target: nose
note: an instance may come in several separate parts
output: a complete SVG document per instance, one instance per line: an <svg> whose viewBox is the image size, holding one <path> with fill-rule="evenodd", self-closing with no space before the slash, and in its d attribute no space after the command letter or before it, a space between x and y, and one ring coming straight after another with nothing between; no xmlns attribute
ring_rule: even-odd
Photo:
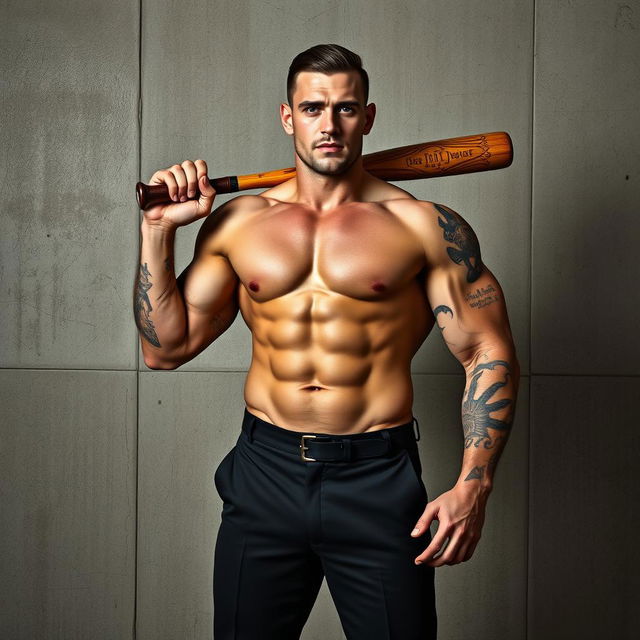
<svg viewBox="0 0 640 640"><path fill-rule="evenodd" d="M321 124L321 132L324 134L331 135L338 130L338 114L330 109L325 109L323 116L323 120Z"/></svg>

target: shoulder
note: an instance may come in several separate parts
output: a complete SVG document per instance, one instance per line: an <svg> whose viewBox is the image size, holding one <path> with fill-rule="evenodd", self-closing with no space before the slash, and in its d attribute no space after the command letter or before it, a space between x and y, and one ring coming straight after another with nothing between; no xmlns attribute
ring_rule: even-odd
<svg viewBox="0 0 640 640"><path fill-rule="evenodd" d="M232 198L217 206L204 220L199 230L196 242L196 250L200 245L208 252L218 254L227 255L227 247L234 233L238 231L241 226L247 223L252 216L274 205L270 200L259 195L247 195L243 194Z"/></svg>
<svg viewBox="0 0 640 640"><path fill-rule="evenodd" d="M395 200L389 202L389 207L416 236L422 244L428 264L433 268L450 268L457 264L468 269L467 277L470 282L478 278L482 270L481 252L477 235L467 220L459 213L447 205L417 199L415 200Z"/></svg>

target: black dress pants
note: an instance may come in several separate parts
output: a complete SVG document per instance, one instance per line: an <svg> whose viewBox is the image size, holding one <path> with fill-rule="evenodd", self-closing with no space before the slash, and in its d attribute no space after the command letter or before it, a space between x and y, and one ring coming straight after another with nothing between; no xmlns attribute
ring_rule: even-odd
<svg viewBox="0 0 640 640"><path fill-rule="evenodd" d="M334 436L313 432L300 433L263 421L245 408L242 429L236 443L215 470L214 483L223 502L222 517L215 546L213 585L214 611L214 640L298 640L325 576L347 640L435 640L437 623L434 588L434 568L413 563L432 539L429 531L414 539L409 534L426 506L427 493L421 478L421 465L412 422L368 433Z"/></svg>

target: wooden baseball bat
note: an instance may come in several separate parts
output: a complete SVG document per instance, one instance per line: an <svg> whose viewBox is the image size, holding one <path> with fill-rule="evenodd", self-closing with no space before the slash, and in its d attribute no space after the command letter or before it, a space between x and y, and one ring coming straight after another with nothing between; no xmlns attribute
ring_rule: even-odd
<svg viewBox="0 0 640 640"><path fill-rule="evenodd" d="M513 162L513 144L507 132L493 132L446 139L399 147L363 155L363 168L374 176L387 181L411 180L492 170L507 167ZM295 168L286 168L268 172L209 179L217 194L253 189L272 187L294 177L296 173ZM166 184L150 185L138 182L135 188L139 207L144 210L156 205L172 203ZM199 190L192 199L200 197Z"/></svg>

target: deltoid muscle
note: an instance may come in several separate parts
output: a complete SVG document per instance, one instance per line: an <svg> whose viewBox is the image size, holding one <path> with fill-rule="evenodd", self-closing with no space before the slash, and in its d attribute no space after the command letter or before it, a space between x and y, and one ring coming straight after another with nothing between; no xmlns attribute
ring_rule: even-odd
<svg viewBox="0 0 640 640"><path fill-rule="evenodd" d="M452 261L458 264L464 263L467 268L467 282L473 282L480 277L482 270L482 265L478 240L476 235L469 225L458 215L448 211L440 205L435 204L436 208L445 219L438 217L438 222L443 231L444 239L454 244L459 248L447 247L447 252Z"/></svg>

